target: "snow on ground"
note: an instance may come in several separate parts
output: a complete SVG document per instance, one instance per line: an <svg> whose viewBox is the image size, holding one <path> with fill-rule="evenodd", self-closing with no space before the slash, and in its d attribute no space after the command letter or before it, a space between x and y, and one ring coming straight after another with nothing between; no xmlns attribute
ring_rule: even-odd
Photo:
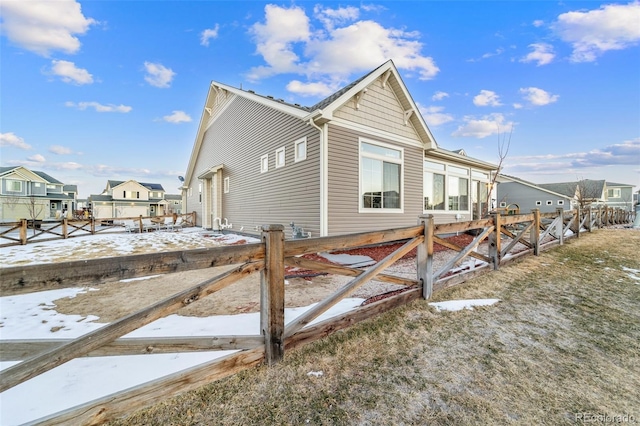
<svg viewBox="0 0 640 426"><path fill-rule="evenodd" d="M114 256L204 248L237 243L241 240L251 243L259 242L259 239L232 234L220 234L204 231L200 228L194 227L184 229L180 231L158 231L146 233L117 233L90 235L80 237L64 239L58 239L42 242L32 242L24 246L10 246L0 248L0 266L11 266L64 261L82 260L97 257Z"/></svg>
<svg viewBox="0 0 640 426"><path fill-rule="evenodd" d="M181 370L236 352L231 350L193 353L133 355L108 357L90 357L75 359L0 394L0 425L17 425L32 421L55 413ZM37 339L74 338L95 330L105 325L96 321L100 318L61 314L55 311L54 300L67 297L74 297L79 293L92 290L84 288L68 288L0 298L0 341L12 339ZM251 313L201 318L173 315L160 319L123 337L259 335L260 313ZM365 300L351 297L341 301L311 323L316 323L356 308ZM285 309L285 322L289 323L315 305ZM8 368L17 362L0 362L0 369Z"/></svg>
<svg viewBox="0 0 640 426"><path fill-rule="evenodd" d="M471 299L467 300L456 300L440 302L435 302L429 303L430 306L434 306L438 311L458 311L464 309L471 309L476 306L489 306L494 304L500 301L499 299Z"/></svg>
<svg viewBox="0 0 640 426"><path fill-rule="evenodd" d="M625 268L623 265L622 270L628 273L627 275L632 279L638 281L640 281L640 270L626 267Z"/></svg>
<svg viewBox="0 0 640 426"><path fill-rule="evenodd" d="M370 266L376 263L371 257L363 255L337 254L323 253L319 253L320 256L334 263L351 267L363 267Z"/></svg>

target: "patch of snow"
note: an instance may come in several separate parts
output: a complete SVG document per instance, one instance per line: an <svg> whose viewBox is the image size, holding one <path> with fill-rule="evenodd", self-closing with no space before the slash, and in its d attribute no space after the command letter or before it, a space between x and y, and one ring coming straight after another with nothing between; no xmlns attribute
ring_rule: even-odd
<svg viewBox="0 0 640 426"><path fill-rule="evenodd" d="M132 282L136 281L152 279L153 278L159 277L162 275L152 275L150 276L141 277L135 278L125 279L119 280L119 282L124 283Z"/></svg>
<svg viewBox="0 0 640 426"><path fill-rule="evenodd" d="M212 351L175 354L156 354L103 357L88 357L75 359L10 389L0 394L0 425L15 425L33 421L125 389L231 354L237 351ZM0 341L15 339L75 338L97 329L107 324L94 322L100 318L95 316L65 315L57 312L53 301L66 297L73 297L88 290L85 288L67 288L12 296L0 297ZM213 316L205 318L171 315L153 322L122 337L208 336L243 335L258 335L260 331L260 313L248 313L246 314ZM310 325L357 308L365 300L360 298L349 298L341 301L310 323ZM285 322L290 323L315 305L285 309ZM0 362L0 370L10 368L16 361ZM55 327L64 327L55 332L51 331Z"/></svg>
<svg viewBox="0 0 640 426"><path fill-rule="evenodd" d="M471 309L476 306L489 306L494 304L500 301L499 299L471 299L467 300L458 300L439 302L435 302L429 303L429 305L435 307L437 311L458 311L464 309Z"/></svg>
<svg viewBox="0 0 640 426"><path fill-rule="evenodd" d="M354 267L361 267L374 265L376 263L371 257L362 255L338 254L323 253L319 253L320 256L334 263Z"/></svg>
<svg viewBox="0 0 640 426"><path fill-rule="evenodd" d="M311 371L306 374L309 376L319 377L323 376L323 371Z"/></svg>

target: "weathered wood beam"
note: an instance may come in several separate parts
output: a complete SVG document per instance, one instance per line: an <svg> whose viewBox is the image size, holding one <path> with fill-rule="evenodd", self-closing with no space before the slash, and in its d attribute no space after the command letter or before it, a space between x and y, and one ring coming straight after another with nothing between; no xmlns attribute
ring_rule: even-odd
<svg viewBox="0 0 640 426"><path fill-rule="evenodd" d="M120 338L84 355L85 357L108 356L137 355L225 350L241 350L252 349L264 345L264 336L245 336L237 335L235 336L205 336L183 337L155 337L133 338ZM12 340L2 340L0 347L0 361L14 361L26 359L39 353L59 347L72 341L74 339L16 339Z"/></svg>
<svg viewBox="0 0 640 426"><path fill-rule="evenodd" d="M494 226L490 226L474 239L470 245L460 252L452 259L447 262L434 276L436 280L451 269L455 265L462 260L478 247L479 244L494 230Z"/></svg>
<svg viewBox="0 0 640 426"><path fill-rule="evenodd" d="M448 241L437 236L434 236L433 239L434 243L436 243L452 250L459 252L465 249L457 245ZM469 255L479 260L490 262L491 259L479 253L471 251Z"/></svg>
<svg viewBox="0 0 640 426"><path fill-rule="evenodd" d="M325 263L308 259L301 257L289 257L285 259L285 264L291 266L296 266L305 269L321 271L332 274L348 276L358 276L364 273L364 270ZM408 286L412 286L417 285L417 280L385 274L379 274L376 278L376 280L393 284Z"/></svg>
<svg viewBox="0 0 640 426"><path fill-rule="evenodd" d="M205 281L114 322L110 323L99 329L84 335L68 343L37 355L0 372L0 393L54 368L68 361L88 353L134 330L175 312L182 308L208 295L227 287L241 278L261 269L263 262L254 262L245 264Z"/></svg>
<svg viewBox="0 0 640 426"><path fill-rule="evenodd" d="M403 256L423 241L424 235L414 238L370 268L327 298L317 304L312 308L288 324L285 329L285 338L294 334L312 321L320 315L368 281L372 279L378 274Z"/></svg>
<svg viewBox="0 0 640 426"><path fill-rule="evenodd" d="M492 219L482 219L478 220L466 222L461 222L441 224L435 225L434 230L434 234L437 235L448 234L460 232L465 232L470 230L479 229L483 229L494 224Z"/></svg>

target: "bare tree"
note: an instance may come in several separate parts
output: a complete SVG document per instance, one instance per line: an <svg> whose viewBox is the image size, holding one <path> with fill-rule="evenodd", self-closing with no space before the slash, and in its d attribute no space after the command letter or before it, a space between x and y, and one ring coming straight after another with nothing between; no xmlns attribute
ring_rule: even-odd
<svg viewBox="0 0 640 426"><path fill-rule="evenodd" d="M491 177L487 191L489 199L495 187L498 176L504 167L504 162L508 154L510 147L513 129L513 125L511 125L509 131L508 136L505 132L501 132L498 126L498 143L497 147L498 151L498 162L496 171ZM487 214L489 208L493 209L492 200L488 200L486 209L482 213L483 217Z"/></svg>
<svg viewBox="0 0 640 426"><path fill-rule="evenodd" d="M44 209L44 205L38 202L38 198L32 195L30 196L23 202L27 207L29 218L31 221L34 236L36 232L36 221Z"/></svg>
<svg viewBox="0 0 640 426"><path fill-rule="evenodd" d="M575 183L575 198L579 207L582 210L596 202L602 198L603 185L603 181L598 181L586 179L581 179Z"/></svg>

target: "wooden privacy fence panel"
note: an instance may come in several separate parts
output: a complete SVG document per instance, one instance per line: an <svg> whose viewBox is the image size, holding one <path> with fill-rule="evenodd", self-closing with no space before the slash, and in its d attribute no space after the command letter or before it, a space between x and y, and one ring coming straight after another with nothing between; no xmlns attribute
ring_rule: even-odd
<svg viewBox="0 0 640 426"><path fill-rule="evenodd" d="M463 281L489 267L496 269L509 258L530 253L538 255L546 240L561 244L570 229L575 229L574 237L596 225L610 222L611 209L566 212L559 209L554 213L542 214L535 209L531 214L503 216L497 213L488 219L435 226L432 216L420 217L418 226L342 236L285 241L283 225L263 226L262 243L168 253L133 256L117 259L71 262L52 268L47 265L2 269L0 276L0 288L46 285L53 282L80 284L110 278L127 278L165 272L225 265L240 265L132 314L73 340L57 341L46 340L4 341L0 350L0 360L27 359L0 372L1 392L77 357L235 349L241 352L91 402L40 420L48 422L101 422L157 401L157 397L166 397L198 386L263 362L272 364L281 360L286 349L321 338L335 331L421 297L428 299L434 291ZM122 338L128 333L226 287L243 277L261 271L260 336L228 336L149 338ZM354 277L351 281L288 324L284 322L285 295L284 278L285 264ZM403 245L366 270L327 264L300 257L305 254L398 242ZM310 325L318 317L365 283L373 279L409 287L408 291L357 308L347 313ZM416 247L416 280L381 273L388 267ZM435 271L433 260L435 243L456 252L444 266ZM451 269L470 256L484 265L468 274L449 275ZM445 239L448 234L472 231L474 237L468 245L461 247ZM481 253L480 246L486 241L488 255ZM629 221L633 216L627 215L617 219ZM525 251L511 252L522 245Z"/></svg>

